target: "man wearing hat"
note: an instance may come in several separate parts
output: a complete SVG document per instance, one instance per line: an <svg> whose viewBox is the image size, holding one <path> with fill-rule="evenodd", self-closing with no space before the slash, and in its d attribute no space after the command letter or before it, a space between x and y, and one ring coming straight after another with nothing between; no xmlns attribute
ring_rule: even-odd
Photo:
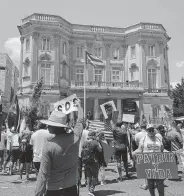
<svg viewBox="0 0 184 196"><path fill-rule="evenodd" d="M61 112L57 111L53 111L50 116L48 120L41 120L41 123L48 125L48 131L56 136L45 142L42 153L42 158L36 186L35 196L41 196L45 193L46 196L60 196L58 195L67 196L78 196L77 185L79 179L78 174L78 161L79 145L83 129L83 125L81 120L83 120L83 110L81 107L80 100L77 104L78 108L78 121L75 126L72 132L67 131L70 129L67 122L67 116Z"/></svg>

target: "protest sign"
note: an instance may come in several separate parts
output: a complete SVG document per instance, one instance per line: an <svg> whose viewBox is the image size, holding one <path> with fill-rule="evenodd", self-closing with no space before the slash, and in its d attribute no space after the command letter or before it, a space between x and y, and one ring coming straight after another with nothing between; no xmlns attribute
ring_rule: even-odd
<svg viewBox="0 0 184 196"><path fill-rule="evenodd" d="M129 114L123 114L123 118L122 121L125 122L130 123L134 123L135 115Z"/></svg>
<svg viewBox="0 0 184 196"><path fill-rule="evenodd" d="M105 103L101 105L100 105L102 112L106 120L107 119L109 118L109 114L110 116L113 112L117 111L116 107L114 103L114 101L110 101Z"/></svg>
<svg viewBox="0 0 184 196"><path fill-rule="evenodd" d="M55 103L54 104L54 110L57 111L61 111L63 113L68 114L74 111L78 111L78 106L77 108L76 102L78 99L76 95L77 94L74 94L70 96Z"/></svg>
<svg viewBox="0 0 184 196"><path fill-rule="evenodd" d="M171 152L163 152L157 153L159 152L154 152L152 153L140 153L136 155L136 164L137 176L138 178L149 179L178 179L178 171L176 163L175 155Z"/></svg>
<svg viewBox="0 0 184 196"><path fill-rule="evenodd" d="M106 163L107 166L111 157L114 152L114 147L111 146L103 142L101 142L101 143L103 150L104 155L104 159Z"/></svg>

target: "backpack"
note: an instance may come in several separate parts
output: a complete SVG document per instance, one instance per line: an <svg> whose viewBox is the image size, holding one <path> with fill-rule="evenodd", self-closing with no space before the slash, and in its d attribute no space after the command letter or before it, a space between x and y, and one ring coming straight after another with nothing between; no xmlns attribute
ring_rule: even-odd
<svg viewBox="0 0 184 196"><path fill-rule="evenodd" d="M88 142L85 142L82 148L81 156L82 160L82 161L84 164L93 163L95 162L95 154L92 148L90 147L92 146L91 143L92 145L91 141L86 141Z"/></svg>

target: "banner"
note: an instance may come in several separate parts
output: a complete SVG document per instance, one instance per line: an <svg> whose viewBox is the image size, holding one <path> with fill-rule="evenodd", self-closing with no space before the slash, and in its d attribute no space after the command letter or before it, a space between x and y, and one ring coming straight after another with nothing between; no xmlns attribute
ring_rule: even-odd
<svg viewBox="0 0 184 196"><path fill-rule="evenodd" d="M78 106L77 108L76 102L78 99L76 95L77 94L74 94L70 96L55 103L54 104L54 110L57 111L61 111L63 113L68 114L74 111L78 111Z"/></svg>
<svg viewBox="0 0 184 196"><path fill-rule="evenodd" d="M122 121L125 122L130 123L134 123L135 119L135 115L129 114L123 114L123 116Z"/></svg>
<svg viewBox="0 0 184 196"><path fill-rule="evenodd" d="M110 101L108 102L107 102L101 105L100 106L105 119L108 119L110 116L111 115L116 111L117 111L116 107L114 103L114 101ZM111 117L112 119L112 116Z"/></svg>
<svg viewBox="0 0 184 196"><path fill-rule="evenodd" d="M101 141L100 143L101 143L103 150L104 155L104 159L106 163L107 166L108 164L110 159L114 152L114 147L111 146Z"/></svg>
<svg viewBox="0 0 184 196"><path fill-rule="evenodd" d="M173 153L169 152L165 152L159 153L156 152L152 153L142 153L136 154L136 162L137 178L150 179L178 179L178 171L176 163L175 155Z"/></svg>

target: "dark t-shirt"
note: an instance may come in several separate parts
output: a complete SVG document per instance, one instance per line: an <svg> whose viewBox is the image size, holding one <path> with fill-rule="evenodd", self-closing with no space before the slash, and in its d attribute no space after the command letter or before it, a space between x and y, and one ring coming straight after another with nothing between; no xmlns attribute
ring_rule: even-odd
<svg viewBox="0 0 184 196"><path fill-rule="evenodd" d="M113 134L115 149L118 150L125 150L127 148L128 144L128 137L126 129L124 129L124 130L118 127L117 126L114 130L113 128Z"/></svg>

